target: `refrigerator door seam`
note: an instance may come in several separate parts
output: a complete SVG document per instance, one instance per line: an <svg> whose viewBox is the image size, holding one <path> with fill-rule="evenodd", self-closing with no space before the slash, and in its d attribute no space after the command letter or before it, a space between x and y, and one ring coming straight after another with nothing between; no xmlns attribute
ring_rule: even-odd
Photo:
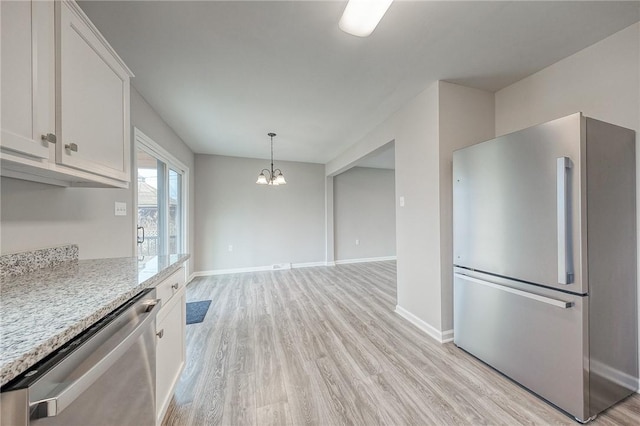
<svg viewBox="0 0 640 426"><path fill-rule="evenodd" d="M566 309L570 308L574 305L572 302L568 302L561 300L539 295L501 285L487 281L478 279L460 273L456 273L453 275L462 279L493 288L527 298L551 305L559 308Z"/></svg>

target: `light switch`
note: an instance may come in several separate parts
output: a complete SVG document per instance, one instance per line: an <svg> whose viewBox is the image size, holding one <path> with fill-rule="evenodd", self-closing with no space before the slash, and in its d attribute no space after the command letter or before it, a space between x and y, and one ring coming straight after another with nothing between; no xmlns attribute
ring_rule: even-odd
<svg viewBox="0 0 640 426"><path fill-rule="evenodd" d="M127 206L126 202L115 202L115 216L126 216L127 214Z"/></svg>
<svg viewBox="0 0 640 426"><path fill-rule="evenodd" d="M399 199L399 201L400 207L404 207L405 205L405 200L404 196L400 196Z"/></svg>
<svg viewBox="0 0 640 426"><path fill-rule="evenodd" d="M232 245L228 245L228 251L231 252L233 251L233 247Z"/></svg>

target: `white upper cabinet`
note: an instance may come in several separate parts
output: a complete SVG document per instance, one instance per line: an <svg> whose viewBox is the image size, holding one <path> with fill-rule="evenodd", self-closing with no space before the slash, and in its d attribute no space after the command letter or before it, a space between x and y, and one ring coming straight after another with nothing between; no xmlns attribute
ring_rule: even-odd
<svg viewBox="0 0 640 426"><path fill-rule="evenodd" d="M2 54L1 69L1 128L0 145L3 149L35 158L49 159L49 142L42 139L42 135L52 134L48 138L53 141L55 136L53 84L54 68L54 35L53 2L3 1L0 3L1 23L1 50Z"/></svg>
<svg viewBox="0 0 640 426"><path fill-rule="evenodd" d="M133 75L76 3L68 0L50 1L35 0L31 1L0 1L1 28L1 131L0 146L1 174L6 176L60 185L127 187L130 180L130 79Z"/></svg>
<svg viewBox="0 0 640 426"><path fill-rule="evenodd" d="M58 53L56 87L57 110L56 126L59 142L56 149L56 159L57 163L121 180L129 181L130 175L129 80L131 73L76 4L64 1L56 4L57 49Z"/></svg>

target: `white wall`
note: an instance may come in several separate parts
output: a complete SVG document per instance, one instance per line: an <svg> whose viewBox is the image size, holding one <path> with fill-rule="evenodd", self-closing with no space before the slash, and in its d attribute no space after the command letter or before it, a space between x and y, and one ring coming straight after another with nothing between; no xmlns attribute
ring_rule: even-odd
<svg viewBox="0 0 640 426"><path fill-rule="evenodd" d="M31 250L65 244L75 243L79 244L79 254L82 259L92 258L133 256L133 225L130 217L114 217L114 201L127 202L129 216L132 198L130 190L120 189L112 189L66 188L6 178L0 180L2 205L0 216L1 233L0 237L2 254Z"/></svg>
<svg viewBox="0 0 640 426"><path fill-rule="evenodd" d="M496 92L496 112L495 125L496 135L501 135L570 114L581 111L586 115L597 119L637 130L639 126L639 53L640 23L629 27L508 87Z"/></svg>
<svg viewBox="0 0 640 426"><path fill-rule="evenodd" d="M362 259L395 256L395 170L360 167L354 167L334 177L334 196L335 260Z"/></svg>
<svg viewBox="0 0 640 426"><path fill-rule="evenodd" d="M325 261L325 184L324 165L307 163L277 161L276 166L282 170L287 180L287 185L274 187L255 184L259 171L267 166L269 161L265 160L197 154L195 160L195 225L197 230L195 244L195 270L199 272L262 267L280 263L308 263ZM229 245L233 246L233 252L228 250Z"/></svg>
<svg viewBox="0 0 640 426"><path fill-rule="evenodd" d="M0 214L0 241L2 254L35 249L77 242L78 246L81 259L133 256L135 235L133 217L133 184L130 189L80 188L65 188L6 178L0 180L2 208ZM138 127L186 164L193 169L193 154L142 98L133 87L131 93L131 124ZM127 202L128 214L125 218L114 215L114 201Z"/></svg>
<svg viewBox="0 0 640 426"><path fill-rule="evenodd" d="M394 115L395 120L396 196L404 198L405 204L403 208L398 205L396 209L398 306L437 330L441 330L441 264L440 260L439 189L438 106L439 84L435 82Z"/></svg>

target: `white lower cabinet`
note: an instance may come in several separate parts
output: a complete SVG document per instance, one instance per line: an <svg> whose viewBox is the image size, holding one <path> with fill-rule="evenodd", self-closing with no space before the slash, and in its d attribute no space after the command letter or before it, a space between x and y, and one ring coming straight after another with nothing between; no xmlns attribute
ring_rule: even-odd
<svg viewBox="0 0 640 426"><path fill-rule="evenodd" d="M156 350L156 424L160 426L174 392L177 383L184 367L186 358L185 345L186 317L186 299L184 279L176 281L175 277L180 275L184 276L184 271L182 267L179 272L158 285L158 289L168 286L175 292L168 298L158 295L162 300L163 305L158 314L156 322L157 343ZM177 289L171 287L178 285Z"/></svg>

